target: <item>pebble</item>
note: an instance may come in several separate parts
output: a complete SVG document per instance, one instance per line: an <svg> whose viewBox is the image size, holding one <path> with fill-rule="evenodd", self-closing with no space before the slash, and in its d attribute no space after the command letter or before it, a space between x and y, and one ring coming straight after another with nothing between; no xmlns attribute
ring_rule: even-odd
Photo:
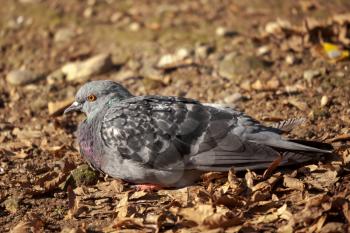
<svg viewBox="0 0 350 233"><path fill-rule="evenodd" d="M140 30L141 26L139 23L135 22L134 22L130 24L129 27L130 31L134 31L135 32Z"/></svg>
<svg viewBox="0 0 350 233"><path fill-rule="evenodd" d="M127 62L127 66L133 71L136 71L140 69L142 66L141 62L137 60L133 59L131 59Z"/></svg>
<svg viewBox="0 0 350 233"><path fill-rule="evenodd" d="M83 14L85 18L91 18L94 14L94 9L91 7L89 7L85 9L83 13Z"/></svg>
<svg viewBox="0 0 350 233"><path fill-rule="evenodd" d="M336 76L339 78L341 78L345 77L345 73L341 71L337 71L339 72L336 72Z"/></svg>
<svg viewBox="0 0 350 233"><path fill-rule="evenodd" d="M262 90L263 89L263 85L261 81L260 80L256 80L251 86L254 90Z"/></svg>
<svg viewBox="0 0 350 233"><path fill-rule="evenodd" d="M40 78L40 76L30 71L26 70L14 70L10 72L7 75L6 79L9 84L17 86L24 85L35 82L36 81Z"/></svg>
<svg viewBox="0 0 350 233"><path fill-rule="evenodd" d="M288 21L279 19L279 20L272 22L267 23L265 27L265 31L270 34L275 34L279 32L281 32L282 28L290 28L291 26L290 22Z"/></svg>
<svg viewBox="0 0 350 233"><path fill-rule="evenodd" d="M217 31L215 32L217 36L222 37L226 37L233 36L237 34L235 31L228 29L225 27L219 27L215 30Z"/></svg>
<svg viewBox="0 0 350 233"><path fill-rule="evenodd" d="M154 81L159 81L163 82L164 78L164 76L163 72L159 70L154 68L151 63L147 62L146 61L143 65L142 69L140 70L140 74L147 79L156 80Z"/></svg>
<svg viewBox="0 0 350 233"><path fill-rule="evenodd" d="M242 89L247 91L251 91L252 87L251 82L250 80L245 80L240 84L240 88L242 88Z"/></svg>
<svg viewBox="0 0 350 233"><path fill-rule="evenodd" d="M59 69L49 74L46 79L48 84L50 85L54 85L58 82L64 79L65 74L63 73L61 69Z"/></svg>
<svg viewBox="0 0 350 233"><path fill-rule="evenodd" d="M328 96L324 96L326 95L322 96L320 103L321 107L325 107L329 102L329 100Z"/></svg>
<svg viewBox="0 0 350 233"><path fill-rule="evenodd" d="M267 54L271 51L270 50L269 46L262 46L257 49L257 54L258 56L262 56Z"/></svg>
<svg viewBox="0 0 350 233"><path fill-rule="evenodd" d="M230 103L234 103L239 101L244 97L239 93L235 93L231 95L224 98L224 102L230 104Z"/></svg>
<svg viewBox="0 0 350 233"><path fill-rule="evenodd" d="M61 28L57 30L54 36L54 42L58 43L61 42L66 42L71 40L75 35L75 33L73 29L71 28Z"/></svg>
<svg viewBox="0 0 350 233"><path fill-rule="evenodd" d="M30 3L28 4L33 3L38 3L41 1L39 0L19 0L20 3L26 4Z"/></svg>
<svg viewBox="0 0 350 233"><path fill-rule="evenodd" d="M199 45L195 48L195 55L197 58L201 58L203 59L208 57L208 55L214 51L214 47L209 45L203 44Z"/></svg>
<svg viewBox="0 0 350 233"><path fill-rule="evenodd" d="M177 50L175 54L167 54L162 56L159 60L157 64L157 67L160 68L164 68L169 67L178 63L184 60L189 57L190 57L191 53L192 52L185 48L181 48Z"/></svg>
<svg viewBox="0 0 350 233"><path fill-rule="evenodd" d="M115 23L122 19L123 15L121 12L116 12L112 14L110 18L110 21L113 23Z"/></svg>
<svg viewBox="0 0 350 233"><path fill-rule="evenodd" d="M296 59L295 56L291 55L293 54L288 54L285 58L285 62L289 65L294 65L296 63Z"/></svg>
<svg viewBox="0 0 350 233"><path fill-rule="evenodd" d="M108 71L112 69L113 66L110 54L100 54L95 56L84 61L78 62L69 63L65 65L61 68L61 70L66 77L67 81L84 81L93 75L97 75Z"/></svg>
<svg viewBox="0 0 350 233"><path fill-rule="evenodd" d="M306 70L305 72L304 70L303 77L304 79L310 83L312 80L312 79L317 77L321 75L321 74L320 70Z"/></svg>
<svg viewBox="0 0 350 233"><path fill-rule="evenodd" d="M125 80L141 76L139 74L132 70L121 70L123 71L119 71L114 77L113 75L113 80L121 82L125 81Z"/></svg>

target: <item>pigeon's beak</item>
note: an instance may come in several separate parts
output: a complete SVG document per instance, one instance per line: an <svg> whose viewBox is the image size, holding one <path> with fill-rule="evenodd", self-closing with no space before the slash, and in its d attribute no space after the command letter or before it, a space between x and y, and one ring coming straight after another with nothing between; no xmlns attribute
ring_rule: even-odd
<svg viewBox="0 0 350 233"><path fill-rule="evenodd" d="M66 114L70 112L76 111L80 111L82 108L82 104L76 101L72 103L69 107L65 109L64 114Z"/></svg>

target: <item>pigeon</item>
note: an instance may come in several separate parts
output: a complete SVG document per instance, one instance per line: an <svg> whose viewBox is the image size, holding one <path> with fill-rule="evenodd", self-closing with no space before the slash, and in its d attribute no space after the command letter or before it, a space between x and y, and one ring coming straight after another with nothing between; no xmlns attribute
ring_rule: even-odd
<svg viewBox="0 0 350 233"><path fill-rule="evenodd" d="M204 172L213 171L228 171L232 166L235 171L251 169L264 169L269 167L276 159L280 158L279 165L283 166L302 163L312 160L316 160L332 152L332 147L328 144L319 142L287 139L282 136L284 130L296 126L296 121L285 121L275 127L265 126L246 114L233 108L218 104L204 103L188 98L181 97L153 95L145 96L135 96L120 84L109 80L100 80L86 83L78 91L75 97L75 101L64 112L80 111L86 115L86 119L79 125L77 132L77 139L81 154L92 167L112 177L136 184L152 184L164 187L182 187L190 185L198 181Z"/></svg>

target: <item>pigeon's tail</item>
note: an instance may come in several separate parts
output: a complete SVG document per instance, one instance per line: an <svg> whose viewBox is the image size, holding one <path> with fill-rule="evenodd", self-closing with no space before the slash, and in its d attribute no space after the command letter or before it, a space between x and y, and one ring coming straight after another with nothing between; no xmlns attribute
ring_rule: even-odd
<svg viewBox="0 0 350 233"><path fill-rule="evenodd" d="M333 148L330 144L319 142L314 141L298 140L280 140L276 143L278 144L272 143L265 144L270 146L278 151L290 151L307 152L322 153L327 154L332 153L333 149Z"/></svg>
<svg viewBox="0 0 350 233"><path fill-rule="evenodd" d="M236 171L251 169L264 169L270 166L272 162L282 156L280 166L290 165L303 163L311 161L316 161L332 153L332 146L329 144L311 141L295 140L285 140L282 139L278 140L265 140L264 143L259 143L252 141L243 141L240 147L218 147L206 152L197 155L191 158L192 163L196 169L206 171L227 171L230 167L234 167Z"/></svg>

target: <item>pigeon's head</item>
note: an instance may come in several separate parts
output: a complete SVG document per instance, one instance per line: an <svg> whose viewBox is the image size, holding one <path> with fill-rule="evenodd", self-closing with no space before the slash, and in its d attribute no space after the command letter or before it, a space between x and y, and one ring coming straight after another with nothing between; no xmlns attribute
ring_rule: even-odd
<svg viewBox="0 0 350 233"><path fill-rule="evenodd" d="M88 116L93 115L98 112L102 110L102 109L109 101L113 99L118 101L133 97L133 96L129 91L119 84L115 82L108 80L101 80L97 81L92 81L83 85L78 91L75 97L75 100L72 105L67 108L64 112L65 114L69 112L76 111L80 111L84 113Z"/></svg>

